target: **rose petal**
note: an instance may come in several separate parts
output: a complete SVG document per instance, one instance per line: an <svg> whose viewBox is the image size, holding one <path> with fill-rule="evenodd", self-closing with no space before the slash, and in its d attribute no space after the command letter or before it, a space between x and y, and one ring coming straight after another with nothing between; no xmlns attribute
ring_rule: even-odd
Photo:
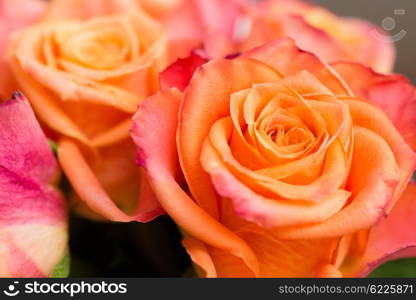
<svg viewBox="0 0 416 300"><path fill-rule="evenodd" d="M48 276L64 254L67 244L67 237L65 202L60 194L50 184L58 178L58 166L47 141L26 99L20 93L16 93L13 99L0 104L0 164L0 238L1 242L0 253L1 257L0 274L10 277L28 277L32 276L41 277Z"/></svg>
<svg viewBox="0 0 416 300"><path fill-rule="evenodd" d="M93 17L103 16L126 12L139 9L139 5L135 1L125 0L91 0L87 1L79 0L52 0L45 15L44 19L50 21L54 20L73 19L82 19L84 20Z"/></svg>
<svg viewBox="0 0 416 300"><path fill-rule="evenodd" d="M414 257L416 254L416 237L414 231L414 226L416 222L416 185L412 182L407 188L401 198L388 216L380 221L375 227L370 230L367 247L364 253L358 257L355 257L345 263L343 267L345 270L344 275L354 277L362 277L366 276L373 270L383 263L389 260L405 257Z"/></svg>
<svg viewBox="0 0 416 300"><path fill-rule="evenodd" d="M337 63L332 65L335 70L343 77L356 94L358 96L368 100L383 110L400 132L408 144L414 149L416 149L416 91L408 79L400 75L395 74L391 75L383 75L375 72L363 65L350 63Z"/></svg>
<svg viewBox="0 0 416 300"><path fill-rule="evenodd" d="M327 65L321 61L313 54L299 49L291 38L286 38L273 41L254 49L245 52L241 57L252 58L261 61L271 66L276 70L285 76L293 75L301 71L308 71L317 77L320 81L325 83L325 86L331 90L335 95L352 95L352 93L342 78Z"/></svg>
<svg viewBox="0 0 416 300"><path fill-rule="evenodd" d="M230 99L230 95L240 90L245 89L251 86L255 83L274 81L280 77L273 69L262 63L249 59L238 58L233 60L216 60L206 64L198 69L185 93L179 122L178 141L179 156L181 161L182 168L188 184L196 202L206 211L215 218L218 216L217 197L210 181L209 177L199 164L202 145L205 138L209 133L211 126L220 118L229 113Z"/></svg>
<svg viewBox="0 0 416 300"><path fill-rule="evenodd" d="M328 272L328 270L322 270L321 264L326 265L330 263L334 250L336 244L338 239L322 239L306 240L284 241L277 239L267 232L255 228L247 227L238 232L238 235L242 237L253 249L259 260L260 266L260 272L259 277L269 277L273 278L280 277L315 277L320 270L321 272L320 276L333 277L335 272Z"/></svg>
<svg viewBox="0 0 416 300"><path fill-rule="evenodd" d="M182 242L183 245L187 251L191 258L193 262L203 270L204 274L205 275L201 277L212 278L218 277L217 275L214 263L207 248L203 243L196 239L190 237L186 237Z"/></svg>
<svg viewBox="0 0 416 300"><path fill-rule="evenodd" d="M216 190L222 197L233 200L235 213L249 221L259 224L260 226L270 228L280 226L294 225L323 222L341 209L351 194L346 191L339 190L317 203L310 205L299 204L295 201L289 202L280 202L274 199L264 197L256 193L238 180L231 173L223 164L215 150L207 140L204 145L201 157L205 170L209 173ZM222 212L226 219L226 212Z"/></svg>
<svg viewBox="0 0 416 300"><path fill-rule="evenodd" d="M175 87L183 92L187 87L195 72L199 67L208 61L202 57L195 52L192 52L190 56L184 59L179 59L173 64L163 71L160 75L160 83L161 89L167 89Z"/></svg>
<svg viewBox="0 0 416 300"><path fill-rule="evenodd" d="M366 128L354 127L354 154L347 187L352 193L351 202L340 211L324 222L308 226L301 226L283 229L276 233L278 237L287 239L310 238L318 238L331 237L351 234L360 230L369 229L387 213L390 206L394 200L396 189L399 183L400 176L399 169L396 163L395 157L387 142L378 135ZM365 166L366 172L363 172L362 166ZM367 149L372 149L371 154Z"/></svg>
<svg viewBox="0 0 416 300"><path fill-rule="evenodd" d="M183 0L136 0L143 8L153 16L157 18L162 18L166 16L166 15L170 13L182 3L185 1Z"/></svg>
<svg viewBox="0 0 416 300"><path fill-rule="evenodd" d="M181 100L181 94L176 90L168 90L159 93L145 100L137 114L135 115L132 136L138 148L138 161L147 171L150 183L161 205L183 230L193 237L208 245L221 249L241 259L255 275L258 269L257 260L249 247L233 233L219 223L200 207L185 193L176 180L178 168L176 145L176 131L178 119L178 111ZM160 143L161 139L164 143Z"/></svg>
<svg viewBox="0 0 416 300"><path fill-rule="evenodd" d="M108 149L109 153L102 153L104 161L106 155L108 164L100 163L94 168L89 165L84 155L75 142L64 137L58 144L58 158L65 173L79 197L86 203L91 210L110 220L122 222L136 221L147 222L155 218L163 213L158 204L153 194L148 192L145 185L141 195L148 197L142 198L136 208L132 208L134 198L139 200L139 195L137 191L137 185L140 179L138 172L134 167L134 159L127 156L119 149ZM126 210L133 211L129 215L116 205L115 201ZM119 157L109 157L115 152L120 154ZM123 144L121 149L128 149L128 145ZM107 172L109 168L112 172Z"/></svg>

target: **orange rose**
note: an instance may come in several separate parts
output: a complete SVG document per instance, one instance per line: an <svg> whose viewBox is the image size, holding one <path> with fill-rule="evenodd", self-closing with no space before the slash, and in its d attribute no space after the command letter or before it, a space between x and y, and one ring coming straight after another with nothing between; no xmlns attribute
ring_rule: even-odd
<svg viewBox="0 0 416 300"><path fill-rule="evenodd" d="M391 72L394 66L395 52L393 44L388 37L380 28L362 20L350 18L340 18L323 8L296 0L265 0L257 3L250 11L251 26L248 38L243 40L240 49L244 50L261 45L269 41L287 36L292 37L302 49L313 52L325 61L330 62L337 60L344 60L357 61L368 65L379 72Z"/></svg>
<svg viewBox="0 0 416 300"><path fill-rule="evenodd" d="M50 136L58 140L58 156L64 171L75 191L71 197L75 204L81 198L92 211L109 219L119 221L148 220L161 213L147 186L146 180L134 166L134 147L128 133L132 116L140 102L158 88L157 74L167 63L165 57L166 51L165 34L161 25L145 13L135 1L127 0L55 0L50 3L46 14L40 23L25 30L16 35L8 51L8 61L21 90L25 92L40 119L51 132ZM77 209L88 212L81 204ZM137 204L140 194L143 199Z"/></svg>
<svg viewBox="0 0 416 300"><path fill-rule="evenodd" d="M161 205L187 235L184 244L193 261L210 277L242 276L277 277L350 276L365 275L379 263L403 248L416 246L416 240L411 231L416 220L409 212L415 212L414 187L406 188L415 168L416 156L409 145L415 147L416 89L402 76L378 74L359 64L339 63L328 66L312 54L298 49L290 39L283 39L251 50L232 60L218 59L208 63L194 55L173 65L162 74L163 90L144 101L135 117L132 135L138 147L138 162L146 169L152 187ZM197 70L191 78L188 68ZM410 255L403 252L394 255Z"/></svg>

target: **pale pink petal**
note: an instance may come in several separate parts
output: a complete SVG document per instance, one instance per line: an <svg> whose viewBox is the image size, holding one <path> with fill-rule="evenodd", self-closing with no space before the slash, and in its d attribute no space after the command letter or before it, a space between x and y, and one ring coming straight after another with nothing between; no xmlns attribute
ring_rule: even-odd
<svg viewBox="0 0 416 300"><path fill-rule="evenodd" d="M27 101L22 94L16 92L13 99L0 104L0 238L1 242L0 251L0 274L4 276L20 277L35 276L48 276L64 254L67 245L66 216L65 203L61 195L50 183L58 179L58 166L48 143Z"/></svg>

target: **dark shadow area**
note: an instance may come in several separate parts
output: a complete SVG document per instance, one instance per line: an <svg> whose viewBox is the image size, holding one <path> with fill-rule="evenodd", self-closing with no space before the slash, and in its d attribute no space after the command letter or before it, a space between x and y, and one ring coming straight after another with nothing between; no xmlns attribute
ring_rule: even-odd
<svg viewBox="0 0 416 300"><path fill-rule="evenodd" d="M135 223L103 223L90 221L75 215L71 215L70 222L71 277L181 277L190 265L189 257L181 245L181 236L174 223L167 216L161 217L147 224Z"/></svg>

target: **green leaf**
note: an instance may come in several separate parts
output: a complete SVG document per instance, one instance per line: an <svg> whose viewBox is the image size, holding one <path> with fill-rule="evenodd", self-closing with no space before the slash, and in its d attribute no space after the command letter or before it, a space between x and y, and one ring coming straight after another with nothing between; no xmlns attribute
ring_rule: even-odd
<svg viewBox="0 0 416 300"><path fill-rule="evenodd" d="M69 252L68 250L61 260L55 267L50 277L53 278L66 278L69 276L70 266L70 257Z"/></svg>
<svg viewBox="0 0 416 300"><path fill-rule="evenodd" d="M378 277L395 277L404 278L402 277L415 278L416 276L416 258L411 258L407 259L401 259L388 262L382 265L371 273L369 276L373 278Z"/></svg>

